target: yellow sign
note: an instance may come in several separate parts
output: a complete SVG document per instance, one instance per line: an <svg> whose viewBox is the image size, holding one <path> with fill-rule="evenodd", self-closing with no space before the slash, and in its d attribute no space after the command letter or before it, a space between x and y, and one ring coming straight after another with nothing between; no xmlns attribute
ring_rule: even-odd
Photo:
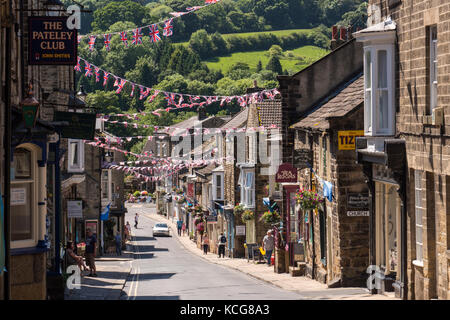
<svg viewBox="0 0 450 320"><path fill-rule="evenodd" d="M352 131L338 131L338 149L341 150L355 150L355 145L356 137L363 136L364 136L364 131L362 130L354 130Z"/></svg>

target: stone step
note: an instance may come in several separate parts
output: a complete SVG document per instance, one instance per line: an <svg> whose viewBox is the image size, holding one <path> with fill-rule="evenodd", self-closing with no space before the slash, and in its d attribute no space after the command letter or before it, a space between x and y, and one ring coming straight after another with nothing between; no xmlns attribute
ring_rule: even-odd
<svg viewBox="0 0 450 320"><path fill-rule="evenodd" d="M303 276L304 274L301 269L297 268L298 267L289 266L289 273L292 277L296 277Z"/></svg>

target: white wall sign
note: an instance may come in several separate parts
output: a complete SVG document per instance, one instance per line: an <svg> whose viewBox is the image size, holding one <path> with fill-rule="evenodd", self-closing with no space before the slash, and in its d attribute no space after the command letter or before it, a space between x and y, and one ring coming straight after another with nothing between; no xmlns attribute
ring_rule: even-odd
<svg viewBox="0 0 450 320"><path fill-rule="evenodd" d="M67 206L68 218L83 218L82 209L82 201L80 200L77 200L73 201L67 201Z"/></svg>
<svg viewBox="0 0 450 320"><path fill-rule="evenodd" d="M244 225L238 225L240 226L236 226L236 236L245 236L246 232L245 231L246 226Z"/></svg>
<svg viewBox="0 0 450 320"><path fill-rule="evenodd" d="M11 191L11 200L10 204L11 206L18 205L26 205L26 188L12 188Z"/></svg>
<svg viewBox="0 0 450 320"><path fill-rule="evenodd" d="M366 216L368 217L369 215L369 211L347 211L347 216L351 217Z"/></svg>

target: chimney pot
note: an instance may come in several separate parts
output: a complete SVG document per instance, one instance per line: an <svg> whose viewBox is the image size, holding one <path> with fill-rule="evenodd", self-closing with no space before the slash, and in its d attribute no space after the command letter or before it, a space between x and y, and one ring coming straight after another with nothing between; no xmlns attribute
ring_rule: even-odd
<svg viewBox="0 0 450 320"><path fill-rule="evenodd" d="M347 30L343 27L340 30L340 40L346 41L347 40L346 33Z"/></svg>
<svg viewBox="0 0 450 320"><path fill-rule="evenodd" d="M350 26L347 28L347 39L350 40L354 37L352 35L353 28L354 27Z"/></svg>
<svg viewBox="0 0 450 320"><path fill-rule="evenodd" d="M333 25L332 28L332 40L336 40L337 38L338 33L338 29L336 25Z"/></svg>

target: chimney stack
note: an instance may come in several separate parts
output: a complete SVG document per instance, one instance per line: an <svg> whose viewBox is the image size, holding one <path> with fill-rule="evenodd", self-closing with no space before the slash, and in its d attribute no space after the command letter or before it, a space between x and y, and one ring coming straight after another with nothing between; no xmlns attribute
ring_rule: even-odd
<svg viewBox="0 0 450 320"><path fill-rule="evenodd" d="M348 26L347 31L347 39L348 41L352 39L353 39L353 35L352 34L353 28L352 26Z"/></svg>
<svg viewBox="0 0 450 320"><path fill-rule="evenodd" d="M344 42L347 41L347 32L346 28L342 27L340 29L340 40Z"/></svg>
<svg viewBox="0 0 450 320"><path fill-rule="evenodd" d="M330 46L332 51L333 50L336 49L338 45L338 38L337 40L338 34L338 27L335 25L333 25L332 28L332 37Z"/></svg>

